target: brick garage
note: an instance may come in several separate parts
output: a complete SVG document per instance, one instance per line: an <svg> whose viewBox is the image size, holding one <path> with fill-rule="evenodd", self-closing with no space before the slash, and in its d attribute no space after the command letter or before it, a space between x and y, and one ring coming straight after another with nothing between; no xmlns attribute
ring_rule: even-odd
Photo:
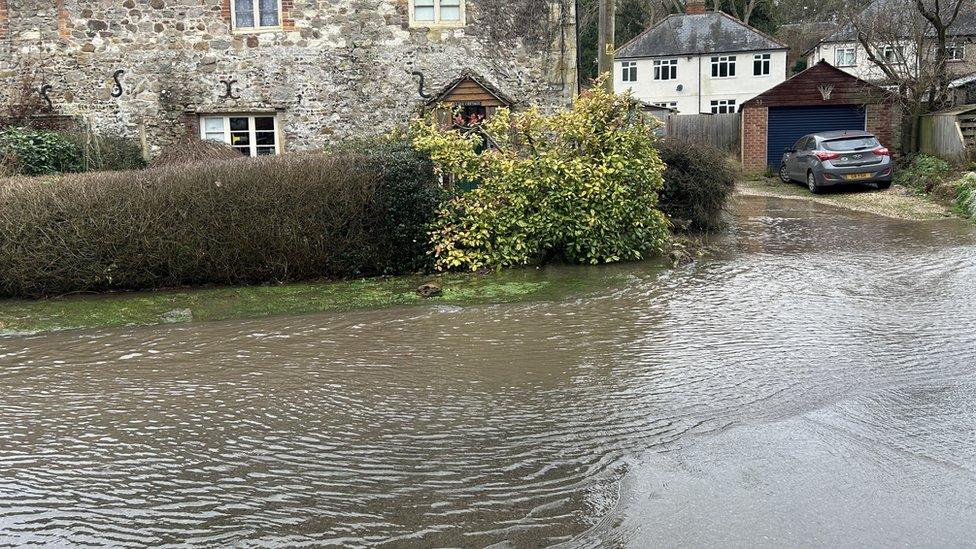
<svg viewBox="0 0 976 549"><path fill-rule="evenodd" d="M894 151L899 143L899 107L885 91L834 67L825 61L821 62L743 104L741 110L742 165L745 172L751 174L762 172L769 166L778 168L778 158L784 149L804 135L820 131L841 130L866 130L875 134L884 145Z"/></svg>

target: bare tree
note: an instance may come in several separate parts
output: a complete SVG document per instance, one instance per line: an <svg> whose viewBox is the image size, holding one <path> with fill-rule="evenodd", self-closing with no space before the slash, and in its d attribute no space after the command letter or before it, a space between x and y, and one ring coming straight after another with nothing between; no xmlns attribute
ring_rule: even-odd
<svg viewBox="0 0 976 549"><path fill-rule="evenodd" d="M848 25L874 70L873 75L897 95L903 110L902 150L912 150L916 136L917 119L920 115L946 107L949 101L949 86L952 78L947 63L952 31L964 6L973 0L875 0L864 11L848 14Z"/></svg>

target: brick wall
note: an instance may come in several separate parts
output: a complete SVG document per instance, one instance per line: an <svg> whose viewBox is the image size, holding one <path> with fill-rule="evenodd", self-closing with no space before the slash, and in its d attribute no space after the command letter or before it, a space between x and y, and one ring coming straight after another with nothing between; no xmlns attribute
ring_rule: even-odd
<svg viewBox="0 0 976 549"><path fill-rule="evenodd" d="M892 104L873 104L867 105L866 112L866 131L870 132L876 135L881 143L886 147L897 154L900 143L900 109L898 105Z"/></svg>
<svg viewBox="0 0 976 549"><path fill-rule="evenodd" d="M747 107L742 110L742 134L741 138L742 162L744 174L752 174L762 172L766 169L767 151L767 141L768 107Z"/></svg>

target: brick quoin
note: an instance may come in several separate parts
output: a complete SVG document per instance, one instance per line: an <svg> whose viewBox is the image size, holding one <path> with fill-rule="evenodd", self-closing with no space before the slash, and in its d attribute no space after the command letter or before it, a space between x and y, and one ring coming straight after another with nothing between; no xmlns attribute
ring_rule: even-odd
<svg viewBox="0 0 976 549"><path fill-rule="evenodd" d="M764 171L766 167L768 107L747 107L742 110L742 158L743 170L747 173L756 173Z"/></svg>
<svg viewBox="0 0 976 549"><path fill-rule="evenodd" d="M0 0L0 39L8 38L9 30L9 13L8 9L7 0Z"/></svg>

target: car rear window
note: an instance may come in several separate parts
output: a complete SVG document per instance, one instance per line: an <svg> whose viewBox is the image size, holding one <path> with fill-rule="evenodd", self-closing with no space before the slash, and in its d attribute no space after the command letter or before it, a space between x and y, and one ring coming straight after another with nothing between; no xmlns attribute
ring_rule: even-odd
<svg viewBox="0 0 976 549"><path fill-rule="evenodd" d="M847 151L873 149L881 145L876 138L872 137L858 137L835 139L822 142L823 149L830 151Z"/></svg>

